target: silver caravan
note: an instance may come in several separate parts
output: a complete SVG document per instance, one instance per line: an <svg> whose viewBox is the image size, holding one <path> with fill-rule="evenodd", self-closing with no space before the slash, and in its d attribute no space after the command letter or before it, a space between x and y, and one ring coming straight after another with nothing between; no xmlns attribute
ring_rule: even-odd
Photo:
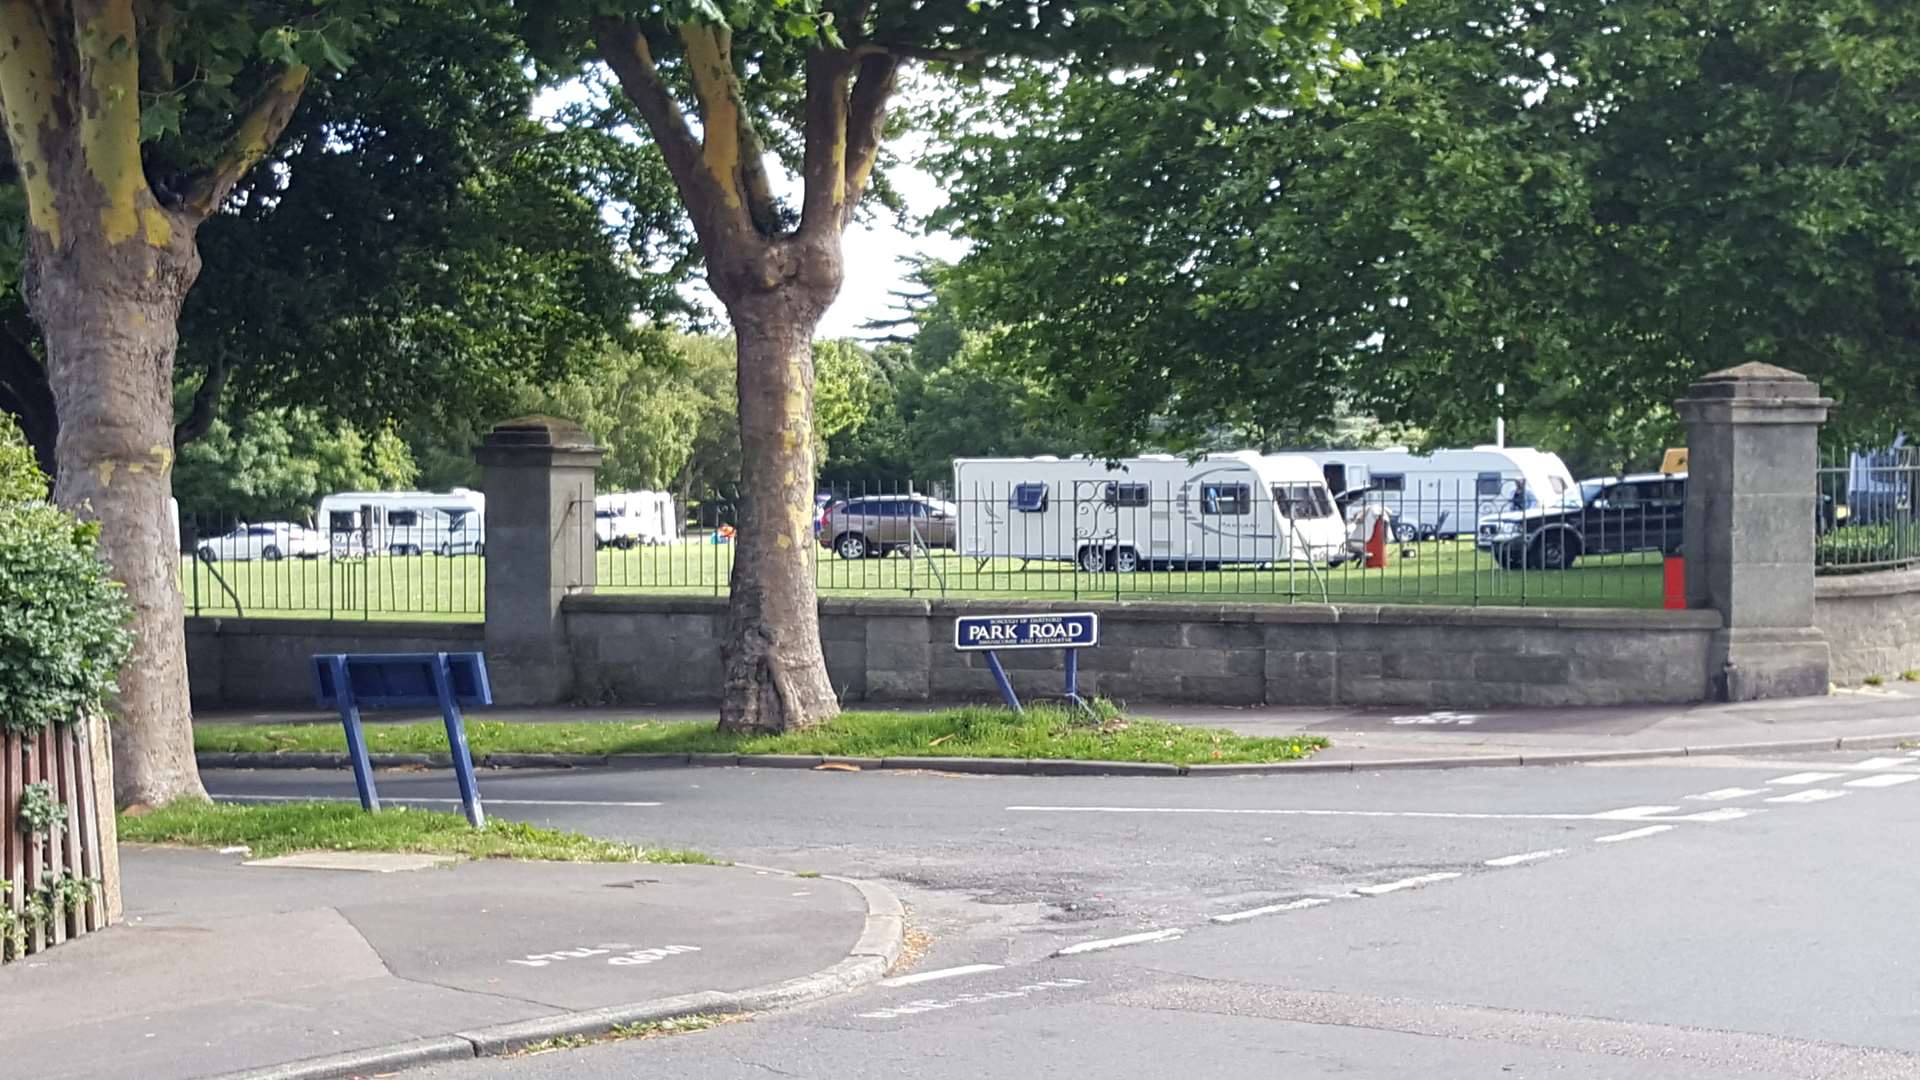
<svg viewBox="0 0 1920 1080"><path fill-rule="evenodd" d="M1574 478L1557 454L1530 448L1480 446L1472 449L1438 450L1422 455L1403 448L1379 450L1314 450L1293 452L1317 462L1333 494L1346 502L1364 492L1391 516L1398 541L1409 543L1423 539L1473 536L1480 522L1511 511L1555 505L1576 488Z"/></svg>
<svg viewBox="0 0 1920 1080"><path fill-rule="evenodd" d="M1201 568L1228 564L1317 563L1332 565L1348 558L1346 530L1317 464L1303 457L1266 457L1245 451L1212 454L1194 463L1164 454L1110 462L1087 458L960 459L954 463L954 493L960 509L955 550L964 557L1072 562L1085 571Z"/></svg>
<svg viewBox="0 0 1920 1080"><path fill-rule="evenodd" d="M318 520L334 556L439 554L445 556L485 553L484 494L459 487L448 493L416 492L348 492L325 496L318 505Z"/></svg>

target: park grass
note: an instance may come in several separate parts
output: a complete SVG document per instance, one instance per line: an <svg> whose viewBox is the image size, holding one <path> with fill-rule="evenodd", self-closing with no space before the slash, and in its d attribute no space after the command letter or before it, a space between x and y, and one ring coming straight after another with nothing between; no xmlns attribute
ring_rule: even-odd
<svg viewBox="0 0 1920 1080"><path fill-rule="evenodd" d="M1203 764L1271 763L1298 760L1329 744L1311 736L1261 737L1120 716L1108 705L1094 717L1059 707L1035 706L1018 715L1002 708L982 706L926 712L845 713L821 728L780 735L736 735L719 732L711 722L660 721L565 723L526 723L468 720L468 738L475 757L491 753L815 755L829 757L899 758L928 756ZM195 746L201 752L345 752L344 735L337 725L218 725L196 727ZM441 723L365 724L370 753L445 753L446 737Z"/></svg>
<svg viewBox="0 0 1920 1080"><path fill-rule="evenodd" d="M1662 604L1661 559L1656 552L1584 560L1568 571L1506 570L1465 541L1437 541L1393 548L1387 568L1369 570L1357 562L1330 569L1287 564L1131 573L1083 573L1065 564L999 559L984 562L942 551L929 557L842 560L823 550L817 553L815 579L822 597L884 597L1269 603L1327 603L1654 608ZM480 621L484 608L484 558L423 555L333 561L223 562L211 567L182 561L182 586L189 614L286 617ZM597 553L597 591L604 593L724 596L734 553L733 545L690 542Z"/></svg>
<svg viewBox="0 0 1920 1080"><path fill-rule="evenodd" d="M459 815L392 806L370 815L354 804L313 802L255 806L181 800L159 809L118 819L121 841L219 848L245 846L258 858L303 851L403 852L562 862L712 863L699 853L641 847L518 822L490 819L484 828L474 829Z"/></svg>

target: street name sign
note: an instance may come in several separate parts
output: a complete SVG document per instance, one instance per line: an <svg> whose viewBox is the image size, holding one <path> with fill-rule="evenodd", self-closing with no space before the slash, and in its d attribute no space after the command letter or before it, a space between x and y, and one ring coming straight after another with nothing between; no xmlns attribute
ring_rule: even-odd
<svg viewBox="0 0 1920 1080"><path fill-rule="evenodd" d="M956 618L954 626L955 648L961 651L990 651L1020 649L1058 648L1075 649L1098 645L1098 618L1096 613L1047 613L1045 614L966 616Z"/></svg>

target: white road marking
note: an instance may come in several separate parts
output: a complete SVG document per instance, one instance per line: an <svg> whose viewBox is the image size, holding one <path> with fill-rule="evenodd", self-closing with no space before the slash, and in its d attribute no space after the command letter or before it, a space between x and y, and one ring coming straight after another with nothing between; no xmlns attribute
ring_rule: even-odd
<svg viewBox="0 0 1920 1080"><path fill-rule="evenodd" d="M869 1019L891 1019L909 1015L1001 1000L1023 998L1042 990L1072 988L1087 985L1087 980L1063 978L1028 984L1008 989L961 995L948 999L921 999L898 1006L857 1015Z"/></svg>
<svg viewBox="0 0 1920 1080"><path fill-rule="evenodd" d="M1907 756L1911 758L1920 758L1920 750L1912 750L1907 752Z"/></svg>
<svg viewBox="0 0 1920 1080"><path fill-rule="evenodd" d="M1704 801L1725 801L1742 798L1765 793L1768 789L1752 789L1737 787L1729 787L1707 792L1685 796L1687 800Z"/></svg>
<svg viewBox="0 0 1920 1080"><path fill-rule="evenodd" d="M1594 842L1606 844L1619 842L1652 836L1672 830L1675 826L1669 825L1655 825L1626 832L1595 838Z"/></svg>
<svg viewBox="0 0 1920 1080"><path fill-rule="evenodd" d="M1387 883L1357 887L1354 892L1366 896L1378 896L1402 890L1454 879L1463 876L1457 872L1442 872L1422 875Z"/></svg>
<svg viewBox="0 0 1920 1080"><path fill-rule="evenodd" d="M1771 785L1801 785L1824 782L1830 780L1839 778L1842 774L1829 772L1801 772L1775 778L1766 782Z"/></svg>
<svg viewBox="0 0 1920 1080"><path fill-rule="evenodd" d="M1811 788L1789 794L1768 799L1769 803L1812 803L1845 797L1847 792L1829 789Z"/></svg>
<svg viewBox="0 0 1920 1080"><path fill-rule="evenodd" d="M1763 811L1752 809L1729 807L1722 807L1717 809L1671 820L1682 820L1699 823L1716 823L1741 819Z"/></svg>
<svg viewBox="0 0 1920 1080"><path fill-rule="evenodd" d="M1840 767L1855 771L1870 771L1890 768L1909 764L1904 758L1877 757Z"/></svg>
<svg viewBox="0 0 1920 1080"><path fill-rule="evenodd" d="M1227 924L1274 914L1308 909L1332 903L1333 898L1317 897L1310 897L1279 904L1262 907L1234 913L1211 916L1211 922Z"/></svg>
<svg viewBox="0 0 1920 1080"><path fill-rule="evenodd" d="M1871 776L1863 777L1845 782L1843 786L1853 788L1886 788L1906 784L1920 779L1920 775L1887 773Z"/></svg>
<svg viewBox="0 0 1920 1080"><path fill-rule="evenodd" d="M1553 857L1564 854L1566 849L1548 849L1501 857L1487 860L1483 864L1489 867L1508 867Z"/></svg>
<svg viewBox="0 0 1920 1080"><path fill-rule="evenodd" d="M1502 813L1325 809L1151 807L1053 805L1014 805L1004 808L1010 812L1258 816L1345 817L1459 820L1614 821L1652 820L1686 822L1724 820L1725 809L1682 815L1662 816L1682 808L1674 806L1643 806L1593 813Z"/></svg>
<svg viewBox="0 0 1920 1080"><path fill-rule="evenodd" d="M981 963L961 966L880 980L879 985L887 987L901 987L950 978L993 971L1002 970L1002 965Z"/></svg>
<svg viewBox="0 0 1920 1080"><path fill-rule="evenodd" d="M1057 957L1074 955L1139 944L1146 944L1173 940L1183 936L1185 931L1179 928L1173 928L1146 932L1114 938L1083 942L1065 947L1052 954Z"/></svg>
<svg viewBox="0 0 1920 1080"><path fill-rule="evenodd" d="M524 799L502 799L488 798L483 795L481 801L484 806L540 806L637 808L660 807L662 803L655 801L532 800ZM248 802L257 801L306 802L342 802L357 803L357 797L294 795L246 795L216 794L211 797L218 801ZM405 804L461 804L459 798L393 797L382 795L379 800L384 803Z"/></svg>

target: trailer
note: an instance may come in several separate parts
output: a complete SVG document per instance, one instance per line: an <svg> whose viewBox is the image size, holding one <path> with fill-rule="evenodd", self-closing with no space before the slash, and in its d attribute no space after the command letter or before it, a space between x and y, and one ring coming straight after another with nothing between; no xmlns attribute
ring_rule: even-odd
<svg viewBox="0 0 1920 1080"><path fill-rule="evenodd" d="M1083 457L960 459L953 464L957 511L956 552L968 558L1070 562L1087 572L1209 568L1231 564L1319 563L1334 566L1350 557L1347 532L1318 466L1308 459L1241 452L1211 454L1195 462L1164 454L1111 461Z"/></svg>
<svg viewBox="0 0 1920 1080"><path fill-rule="evenodd" d="M1480 522L1506 512L1555 505L1576 488L1574 477L1557 454L1532 448L1483 446L1418 454L1404 448L1373 450L1306 450L1289 452L1288 456L1303 456L1316 462L1330 490L1346 506L1363 497L1380 505L1392 520L1396 539L1403 543L1475 535Z"/></svg>
<svg viewBox="0 0 1920 1080"><path fill-rule="evenodd" d="M681 521L674 498L669 493L656 491L633 491L602 494L595 497L595 547L630 548L637 545L653 546L677 542L681 537Z"/></svg>
<svg viewBox="0 0 1920 1080"><path fill-rule="evenodd" d="M458 487L450 492L346 492L324 496L318 506L318 521L334 557L387 554L402 555L438 554L444 556L485 553L484 494Z"/></svg>

